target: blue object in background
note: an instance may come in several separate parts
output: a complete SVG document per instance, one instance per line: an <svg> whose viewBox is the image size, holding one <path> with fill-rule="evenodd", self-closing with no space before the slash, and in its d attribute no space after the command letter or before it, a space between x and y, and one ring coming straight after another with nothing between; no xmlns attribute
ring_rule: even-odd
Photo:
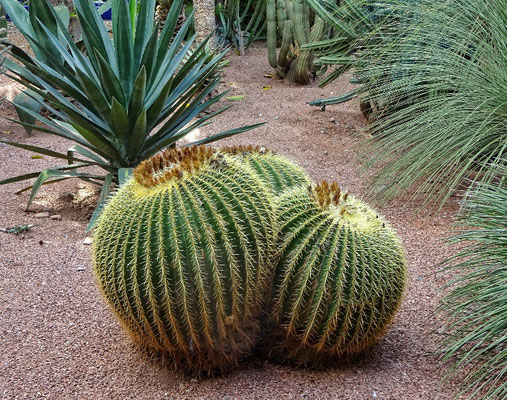
<svg viewBox="0 0 507 400"><path fill-rule="evenodd" d="M107 11L102 14L101 15L102 19L105 20L111 20L112 18L111 9L110 7ZM98 2L94 2L95 5L97 9L105 3L101 1L96 1Z"/></svg>

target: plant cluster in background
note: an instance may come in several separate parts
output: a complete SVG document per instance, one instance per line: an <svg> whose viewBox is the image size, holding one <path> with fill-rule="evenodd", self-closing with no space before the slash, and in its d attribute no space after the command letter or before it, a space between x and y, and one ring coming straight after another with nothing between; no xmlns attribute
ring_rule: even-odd
<svg viewBox="0 0 507 400"><path fill-rule="evenodd" d="M265 38L266 21L265 14L266 0L227 0L223 1L218 1L216 7L216 13L218 21L217 28L218 43L220 47L231 45L235 48L240 55L244 55L249 46L255 41Z"/></svg>
<svg viewBox="0 0 507 400"><path fill-rule="evenodd" d="M324 21L317 15L310 12L307 4L302 0L267 0L266 14L267 22L267 36L268 58L271 67L275 68L277 76L287 81L302 84L311 83L317 74L317 69L313 62L313 55L311 49L305 49L303 45L320 40L326 29ZM276 49L279 36L282 39L278 54Z"/></svg>
<svg viewBox="0 0 507 400"><path fill-rule="evenodd" d="M47 118L27 108L19 106L36 120L42 122L43 126L14 121L25 126L76 142L66 154L35 146L6 141L2 143L68 161L68 165L51 168L3 180L0 185L37 177L29 200L30 204L41 185L72 178L76 178L102 185L102 190L96 212L90 222L92 226L113 185L119 184L122 177L140 162L179 140L192 130L204 125L213 117L229 107L223 108L197 119L201 112L217 102L224 94L208 97L219 82L223 54L213 55L206 50L206 42L194 46L194 37L184 40L190 25L191 18L176 32L182 1L175 1L161 33L154 24L155 0L142 1L139 12L129 9L127 2L120 0L112 1L112 40L94 5L84 0L75 0L75 7L81 26L84 50L78 48L67 32L64 23L48 2L35 2L38 6L31 5L29 14L14 0L0 0L18 27L38 54L31 56L12 44L8 53L20 64L7 60L4 65L8 75L38 95L32 98L52 115ZM217 134L202 141L209 142L254 128L254 125ZM105 173L80 171L89 166L99 167Z"/></svg>

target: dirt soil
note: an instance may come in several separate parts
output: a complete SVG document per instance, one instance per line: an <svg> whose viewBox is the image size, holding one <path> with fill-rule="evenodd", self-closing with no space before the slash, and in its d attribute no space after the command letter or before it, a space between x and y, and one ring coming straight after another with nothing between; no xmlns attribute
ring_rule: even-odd
<svg viewBox="0 0 507 400"><path fill-rule="evenodd" d="M177 375L149 358L133 345L100 295L91 270L90 246L84 244L86 224L94 205L96 190L81 182L72 180L44 187L29 211L25 211L29 193L15 194L24 184L17 183L0 187L0 229L25 224L34 224L32 229L19 235L0 233L0 399L303 399L425 399L450 399L457 389L457 381L441 386L442 369L435 356L431 333L437 326L432 313L439 299L438 284L431 275L435 270L435 264L452 253L442 240L447 236L456 207L452 204L432 216L423 211L416 214L413 204L398 200L380 209L401 236L407 252L409 276L404 303L390 330L371 352L353 362L344 363L323 371L312 371L271 364L255 357L244 360L238 368L225 376L198 381ZM337 180L341 186L360 196L365 194L366 180L360 173L356 154L362 138L364 121L354 102L328 108L323 112L306 104L310 100L344 93L351 88L346 77L321 90L315 83L305 87L290 85L263 76L271 72L263 46L256 46L243 57L232 55L221 86L232 90L230 95L245 95L244 99L237 101L224 100L223 104L234 104L232 109L216 118L214 124L201 130L194 138L230 128L265 121L269 123L254 131L228 140L227 143L258 144L275 150L303 165L315 180ZM48 158L34 159L31 153L0 144L0 179L59 164L58 160ZM19 127L4 119L0 121L0 138L66 151L70 143L43 133L35 133L30 137ZM12 96L16 89L3 75L0 84L2 95ZM5 101L0 107L0 116L15 118L14 109ZM62 219L36 218L36 212L48 211L50 215L61 215Z"/></svg>

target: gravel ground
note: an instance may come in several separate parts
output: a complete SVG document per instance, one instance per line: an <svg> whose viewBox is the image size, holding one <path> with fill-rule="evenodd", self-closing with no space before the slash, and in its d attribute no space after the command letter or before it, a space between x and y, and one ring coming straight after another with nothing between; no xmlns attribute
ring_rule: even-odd
<svg viewBox="0 0 507 400"><path fill-rule="evenodd" d="M437 324L431 314L438 301L438 283L431 276L437 262L451 253L441 240L447 235L456 208L452 203L434 215L415 211L413 204L399 200L380 209L401 236L407 252L409 272L408 286L402 307L390 330L370 353L357 360L322 371L312 371L274 365L254 357L248 359L226 376L199 381L179 376L149 358L132 344L100 296L91 270L90 247L84 244L86 221L92 210L96 194L94 189L74 180L43 188L29 211L25 211L28 194L14 195L24 185L16 184L0 187L0 229L26 223L35 225L30 231L19 235L0 233L0 399L275 399L450 399L456 392L457 382L440 385L441 369L433 353L434 345L430 334ZM303 165L314 179L334 179L351 192L360 195L365 193L365 178L359 174L356 154L362 135L363 119L355 103L329 107L323 112L305 104L312 99L344 93L351 87L345 78L321 90L314 84L307 87L293 86L263 76L270 71L264 47L256 46L244 57L230 56L231 64L226 71L222 87L231 89L231 95L246 95L242 101L222 101L235 104L233 109L219 116L214 124L204 129L197 136L246 124L268 121L266 125L250 133L226 141L230 143L257 144L271 148ZM58 164L52 159L31 159L31 153L0 145L0 179ZM3 119L0 123L0 137L61 150L68 148L70 143L36 132L29 138L21 128ZM0 77L0 92L7 96L15 90L6 77ZM0 106L0 115L14 118L13 108L5 102ZM36 218L36 213L45 211L62 219Z"/></svg>

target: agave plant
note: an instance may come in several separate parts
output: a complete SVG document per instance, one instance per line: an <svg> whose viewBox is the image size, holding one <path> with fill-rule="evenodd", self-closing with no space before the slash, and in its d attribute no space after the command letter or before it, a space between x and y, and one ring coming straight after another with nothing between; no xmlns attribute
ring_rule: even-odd
<svg viewBox="0 0 507 400"><path fill-rule="evenodd" d="M212 97L208 96L219 82L222 54L214 55L207 51L205 42L194 46L194 36L184 41L192 19L188 19L179 31L174 32L183 1L175 0L161 33L154 23L155 0L142 1L138 12L124 0L112 0L112 40L93 3L85 0L75 0L75 7L81 27L84 46L84 52L77 47L65 29L55 30L40 21L38 31L33 34L20 23L16 26L30 40L31 46L41 52L44 58L31 56L12 44L9 53L19 63L5 62L6 73L45 100L40 104L54 116L46 118L25 108L26 112L44 124L36 126L22 122L18 124L76 142L65 154L32 145L3 141L5 144L65 160L70 164L2 180L0 185L37 177L32 189L28 207L41 185L71 178L77 178L102 185L101 200L106 199L113 184L120 184L123 176L128 176L132 168L161 149L173 144L194 129L207 123L209 119L224 111L227 107L197 119L197 115L219 100L225 93ZM251 129L257 124L220 133L192 144L206 143ZM38 3L46 13L53 16L60 29L62 23L48 1ZM16 13L15 0L0 0L8 13ZM106 173L83 172L79 169L91 166L101 167ZM100 212L101 201L90 223L89 228Z"/></svg>
<svg viewBox="0 0 507 400"><path fill-rule="evenodd" d="M507 397L507 256L507 181L504 181L482 185L468 194L459 224L460 231L452 240L461 245L461 251L454 257L447 261L444 271L455 276L449 285L452 289L443 301L441 309L443 340L442 346L443 358L451 367L450 373L466 371L463 387L463 391L471 397L478 395L485 399L503 399ZM507 176L507 169L503 168L498 171L499 175Z"/></svg>

